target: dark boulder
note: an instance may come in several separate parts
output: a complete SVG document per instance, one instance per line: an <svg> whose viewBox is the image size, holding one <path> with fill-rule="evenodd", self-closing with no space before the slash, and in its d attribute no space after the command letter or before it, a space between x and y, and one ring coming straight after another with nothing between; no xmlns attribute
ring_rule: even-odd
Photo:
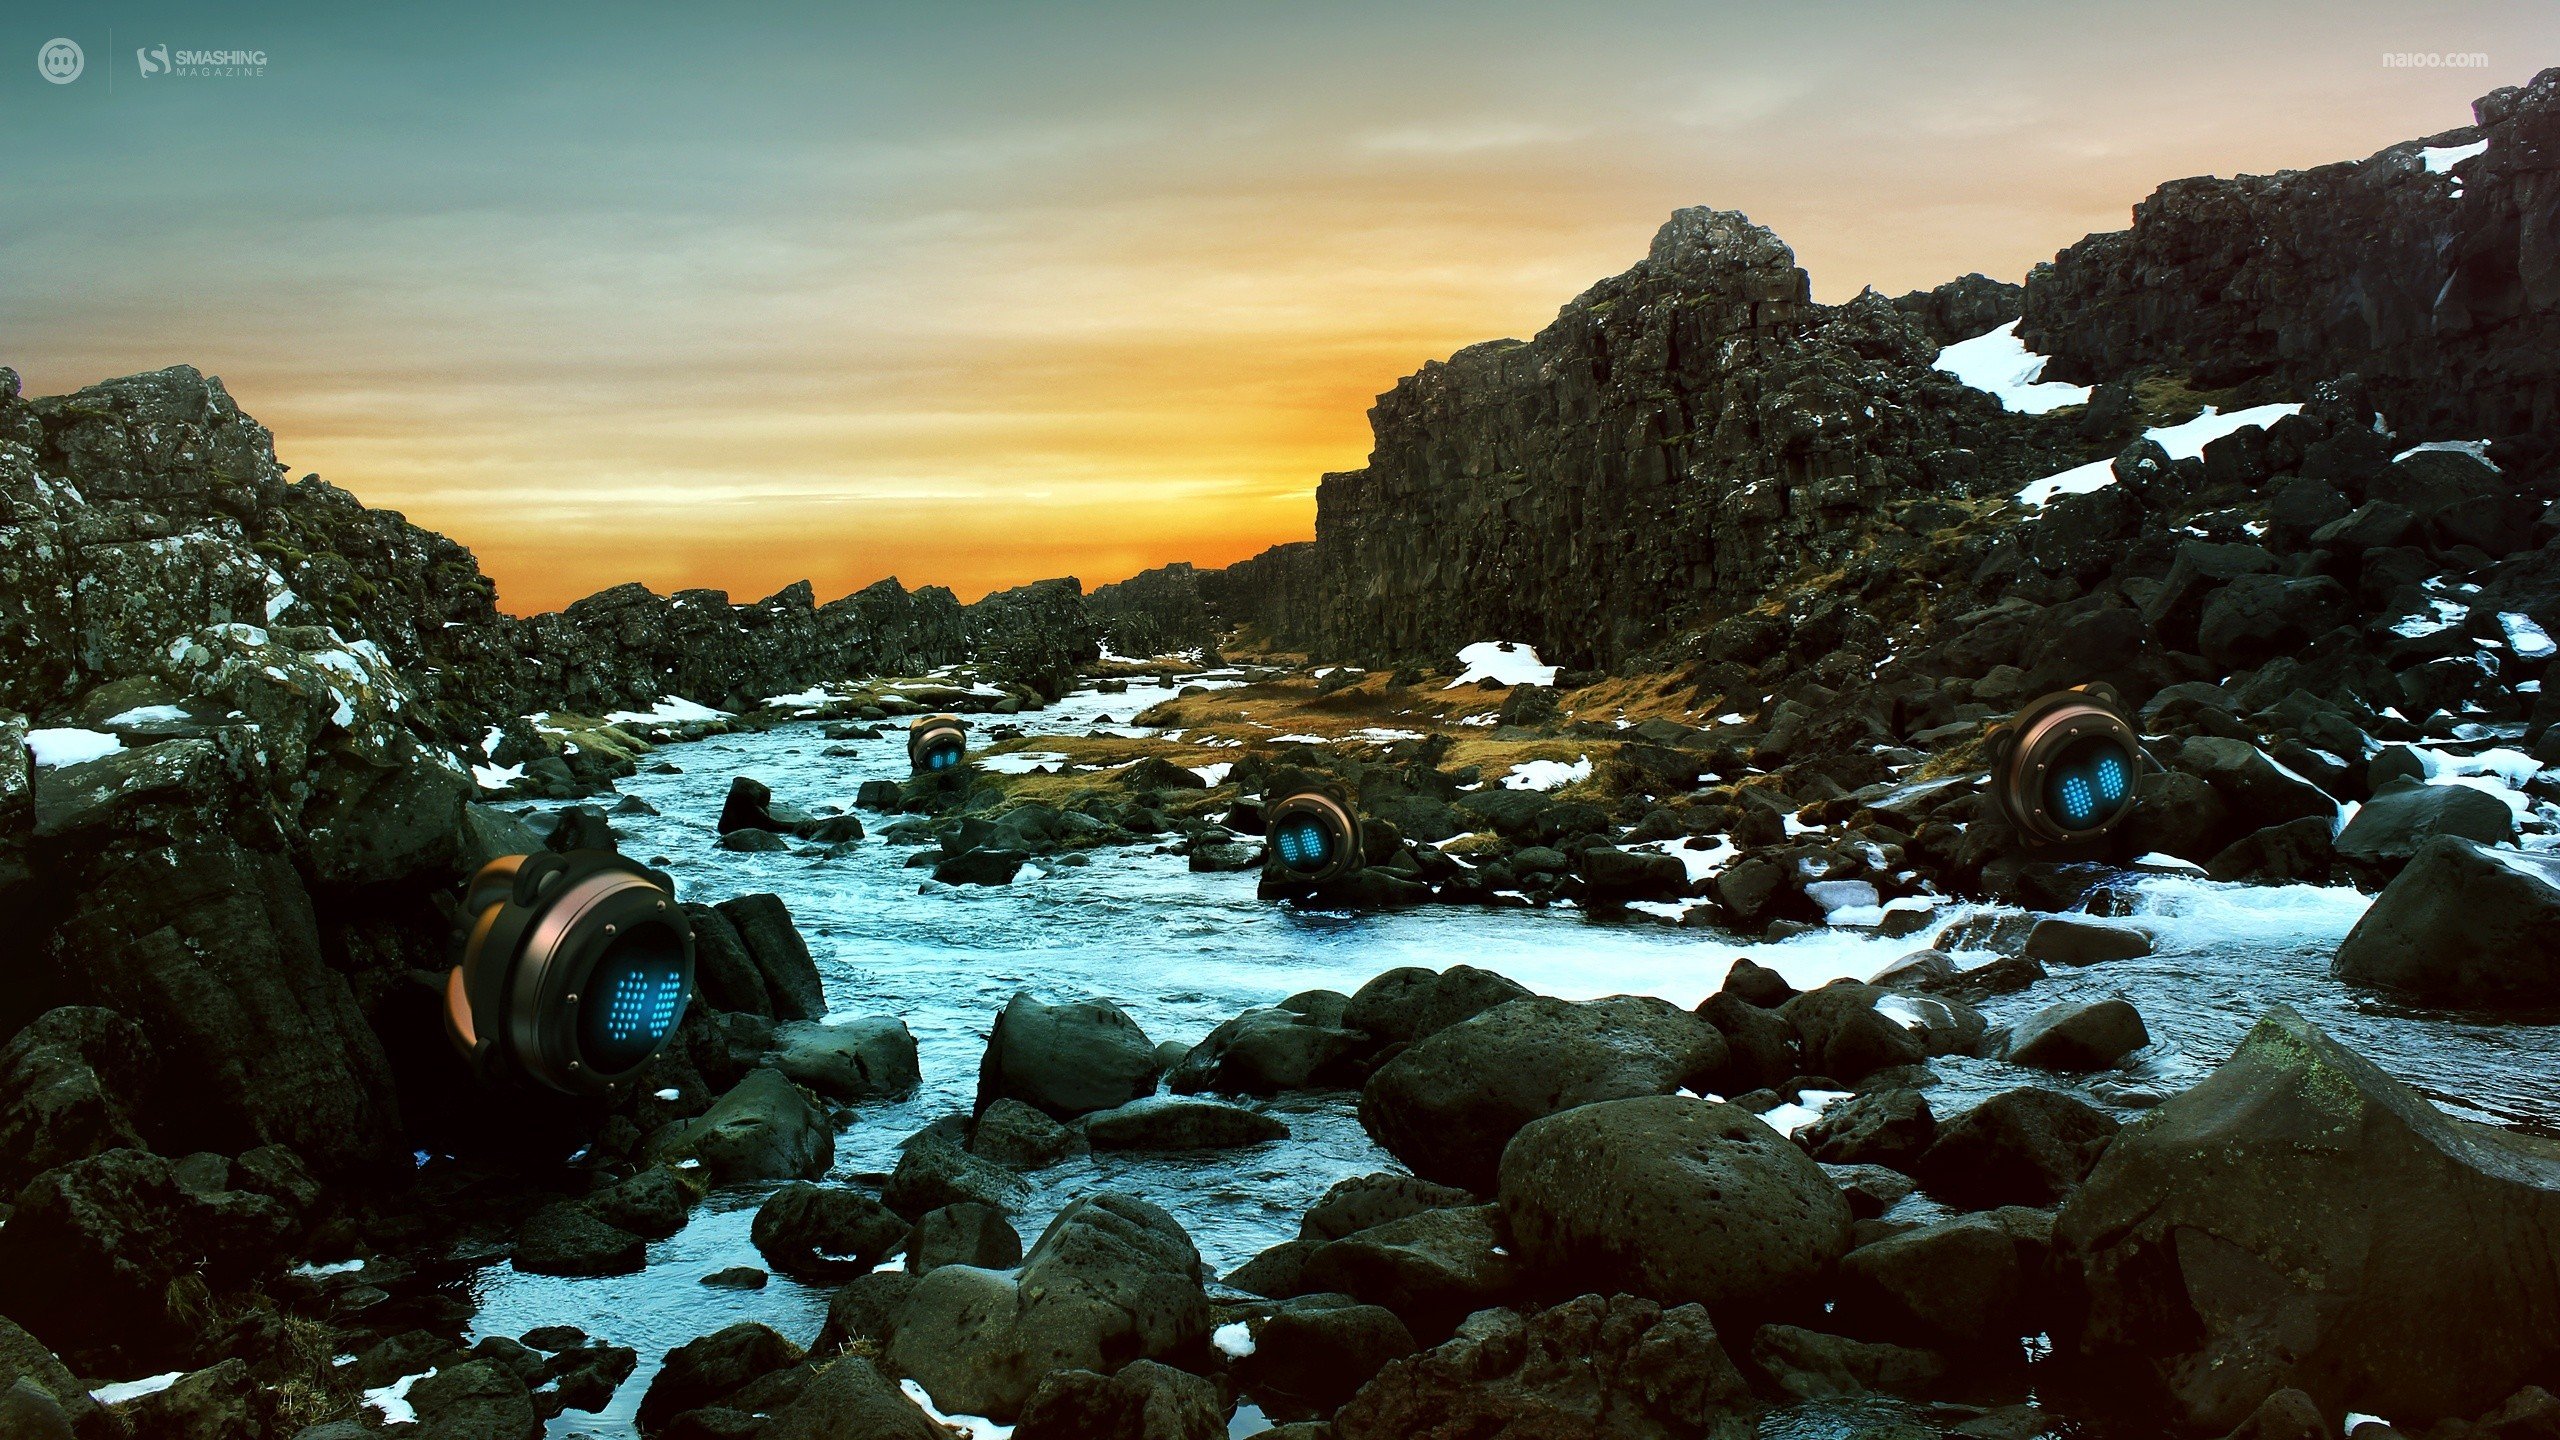
<svg viewBox="0 0 2560 1440"><path fill-rule="evenodd" d="M522 1273L561 1276L598 1276L636 1273L644 1267L646 1246L642 1237L606 1222L584 1206L568 1202L556 1202L534 1212L519 1229L512 1254L512 1266Z"/></svg>
<svg viewBox="0 0 2560 1440"><path fill-rule="evenodd" d="M114 1148L147 1148L139 1127L156 1069L146 1037L138 1026L113 1012L93 1007L61 1007L35 1018L0 1049L0 1194L13 1196L29 1179L46 1170Z"/></svg>
<svg viewBox="0 0 2560 1440"><path fill-rule="evenodd" d="M896 1166L883 1189L883 1200L889 1208L912 1220L951 1204L978 1203L1009 1215L1028 1199L1031 1188L1010 1170L967 1151L943 1134L929 1128L905 1142Z"/></svg>
<svg viewBox="0 0 2560 1440"><path fill-rule="evenodd" d="M1143 1358L1108 1376L1090 1369L1062 1369L1043 1375L1012 1432L1014 1440L1222 1440L1228 1433L1227 1406L1213 1381Z"/></svg>
<svg viewBox="0 0 2560 1440"><path fill-rule="evenodd" d="M1962 1208L1989 1208L2002 1205L2045 1206L2055 1203L2077 1186L2121 1127L2112 1117L2068 1096L2044 1089L2024 1088L2000 1092L1941 1125L1937 1140L1922 1158L1918 1175L1931 1194Z"/></svg>
<svg viewBox="0 0 2560 1440"><path fill-rule="evenodd" d="M1727 1065L1715 1082L1720 1093L1733 1095L1779 1084L1804 1071L1800 1040L1792 1022L1779 1011L1764 1009L1727 989L1705 999L1695 1012L1719 1031L1727 1045Z"/></svg>
<svg viewBox="0 0 2560 1440"><path fill-rule="evenodd" d="M1318 1241L1334 1239L1393 1220L1397 1220L1432 1209L1473 1206L1479 1203L1476 1196L1465 1190L1404 1175L1382 1173L1356 1177L1335 1183L1301 1219L1301 1237Z"/></svg>
<svg viewBox="0 0 2560 1440"><path fill-rule="evenodd" d="M1539 996L1511 1001L1429 1035L1377 1070L1361 1093L1360 1118L1370 1135L1422 1177L1485 1192L1492 1189L1503 1146L1527 1121L1592 1101L1668 1093L1685 1085L1709 1083L1727 1063L1723 1038L1712 1026L1662 1000L1622 996L1579 1004Z"/></svg>
<svg viewBox="0 0 2560 1440"><path fill-rule="evenodd" d="M1239 1386L1272 1420L1285 1421L1330 1416L1388 1362L1414 1353L1419 1347L1408 1327L1389 1310L1344 1296L1319 1294L1287 1300L1264 1313L1221 1326L1213 1338L1232 1359L1231 1368Z"/></svg>
<svg viewBox="0 0 2560 1440"><path fill-rule="evenodd" d="M1372 1049L1370 1038L1362 1032L1282 1007L1254 1009L1220 1025L1170 1069L1166 1083L1176 1093L1214 1092L1266 1096L1310 1088L1349 1088L1359 1082L1359 1061Z"/></svg>
<svg viewBox="0 0 2560 1440"><path fill-rule="evenodd" d="M1879 1012L1878 1003L1891 993L1843 979L1788 1001L1781 1010L1801 1038L1803 1061L1810 1072L1852 1084L1877 1071L1924 1062L1930 1048L1915 1028Z"/></svg>
<svg viewBox="0 0 2560 1440"><path fill-rule="evenodd" d="M1701 1306L1664 1307L1638 1297L1586 1295L1532 1315L1497 1309L1472 1318L1454 1338L1428 1351L1388 1363L1335 1416L1336 1440L1421 1440L1425 1437L1500 1436L1608 1437L1612 1440L1736 1440L1749 1435L1758 1404Z"/></svg>
<svg viewBox="0 0 2560 1440"><path fill-rule="evenodd" d="M524 1379L493 1359L479 1359L444 1368L411 1384L405 1398L418 1417L420 1433L459 1440L533 1440L541 1434L542 1418Z"/></svg>
<svg viewBox="0 0 2560 1440"><path fill-rule="evenodd" d="M1188 1359L1203 1350L1211 1322L1197 1252L1171 1215L1145 1202L1107 1193L1083 1197L1063 1209L1025 1259L1017 1278L965 1265L944 1265L921 1277L898 1315L887 1356L895 1367L920 1381L945 1409L1007 1421L1017 1417L1046 1373L1066 1369L1110 1371L1134 1359Z"/></svg>
<svg viewBox="0 0 2560 1440"><path fill-rule="evenodd" d="M129 1017L148 1035L165 1074L185 1074L188 1083L171 1087L153 1121L177 1147L235 1152L261 1143L283 1143L323 1172L405 1161L387 1057L344 978L324 957L314 905L289 861L216 836L104 863L81 880L81 904L55 936L52 961L71 994Z"/></svg>
<svg viewBox="0 0 2560 1440"><path fill-rule="evenodd" d="M196 1279L231 1287L264 1278L280 1268L295 1225L285 1207L263 1195L196 1184L179 1163L133 1149L114 1149L46 1171L23 1187L0 1234L0 1308L73 1363L84 1365L104 1354L147 1364L172 1359L193 1339L184 1305L171 1305L173 1288Z"/></svg>
<svg viewBox="0 0 2560 1440"><path fill-rule="evenodd" d="M2426 840L2344 938L2330 971L2339 980L2395 991L2423 1003L2472 1007L2544 1007L2560 1004L2560 860L2446 835Z"/></svg>
<svg viewBox="0 0 2560 1440"><path fill-rule="evenodd" d="M2053 1216L2046 1211L2009 1207L1925 1225L1854 1249L1840 1262L1837 1315L1844 1326L1861 1335L1944 1352L2013 1353L2021 1337L2044 1332L2052 1320L2052 1289L2048 1276Z"/></svg>
<svg viewBox="0 0 2560 1440"><path fill-rule="evenodd" d="M834 1158L833 1125L826 1112L778 1071L761 1070L750 1073L701 1116L670 1124L651 1140L652 1159L681 1168L697 1162L718 1185L777 1179L812 1179L824 1174Z"/></svg>
<svg viewBox="0 0 2560 1440"><path fill-rule="evenodd" d="M2120 998L2089 1002L2060 1002L2042 1009L2015 1027L2009 1035L2004 1057L2015 1064L2060 1071L2091 1071L2115 1067L2133 1052L2151 1043L2149 1033L2136 1007Z"/></svg>
<svg viewBox="0 0 2560 1440"><path fill-rule="evenodd" d="M823 1186L803 1181L786 1184L775 1190L757 1210L751 1229L751 1242L774 1271L806 1280L839 1281L870 1270L906 1244L909 1224L880 1201L841 1186Z"/></svg>
<svg viewBox="0 0 2560 1440"><path fill-rule="evenodd" d="M2560 1232L2560 1155L2541 1139L2454 1120L2281 1006L2262 1019L2223 1066L2128 1129L2060 1213L2056 1244L2081 1277L2088 1313L2075 1345L2089 1360L2156 1382L2167 1419L2202 1430L2233 1426L2280 1388L2304 1389L2330 1417L2351 1409L2387 1415L2412 1428L2479 1415L2560 1361L2560 1275L2550 1263L2550 1236Z"/></svg>
<svg viewBox="0 0 2560 1440"><path fill-rule="evenodd" d="M1044 1168L1083 1151L1087 1145L1080 1133L1019 1100L999 1099L986 1107L971 1124L967 1147L971 1154L1020 1172Z"/></svg>
<svg viewBox="0 0 2560 1440"><path fill-rule="evenodd" d="M1533 1121L1522 1128L1501 1157L1500 1199L1518 1254L1535 1278L1552 1288L1592 1287L1639 1294L1670 1305L1699 1302L1720 1313L1762 1314L1807 1302L1850 1246L1850 1206L1823 1170L1789 1139L1741 1108L1682 1096L1648 1096L1589 1104Z"/></svg>
<svg viewBox="0 0 2560 1440"><path fill-rule="evenodd" d="M771 1017L781 1021L816 1020L827 1012L825 996L813 958L782 901L773 894L750 894L722 902L715 909L731 923L747 955L756 966L772 1004Z"/></svg>
<svg viewBox="0 0 2560 1440"><path fill-rule="evenodd" d="M2082 966L2151 955L2153 944L2149 933L2129 926L2115 925L2073 917L2053 916L2038 920L2027 937L2022 954L2029 959L2061 965Z"/></svg>
<svg viewBox="0 0 2560 1440"><path fill-rule="evenodd" d="M888 1016L866 1016L840 1022L796 1022L775 1027L776 1049L763 1062L820 1096L842 1101L898 1099L913 1093L921 1078L915 1040L903 1021Z"/></svg>
<svg viewBox="0 0 2560 1440"><path fill-rule="evenodd" d="M908 1251L907 1272L919 1276L948 1263L991 1269L1008 1269L1019 1263L1024 1253L1019 1235L1000 1210L980 1203L962 1202L927 1212L917 1220Z"/></svg>
<svg viewBox="0 0 2560 1440"><path fill-rule="evenodd" d="M936 1423L862 1355L843 1355L819 1367L801 1388L757 1432L757 1440L947 1440L948 1430Z"/></svg>
<svg viewBox="0 0 2560 1440"><path fill-rule="evenodd" d="M1843 1165L1878 1165L1909 1173L1936 1138L1937 1126L1929 1101L1919 1090L1895 1087L1852 1096L1825 1109L1818 1120L1798 1131L1795 1138L1821 1163Z"/></svg>
<svg viewBox="0 0 2560 1440"><path fill-rule="evenodd" d="M1508 1001L1529 997L1529 990L1506 977L1471 966L1457 965L1439 973L1413 966L1386 971L1362 986L1352 997L1342 1017L1342 1026L1367 1034L1382 1044L1415 1042Z"/></svg>
<svg viewBox="0 0 2560 1440"><path fill-rule="evenodd" d="M1207 1100L1177 1097L1149 1097L1086 1116L1082 1123L1087 1140L1097 1150L1182 1151L1237 1148L1289 1138L1289 1127L1277 1118L1245 1107Z"/></svg>
<svg viewBox="0 0 2560 1440"><path fill-rule="evenodd" d="M807 1352L762 1323L742 1321L683 1344L669 1353L637 1407L637 1424L643 1434L658 1434L677 1415L720 1402L767 1375L801 1363Z"/></svg>
<svg viewBox="0 0 2560 1440"><path fill-rule="evenodd" d="M1338 1292L1392 1311L1418 1336L1433 1342L1448 1335L1464 1317L1485 1307L1511 1303L1522 1292L1522 1266L1511 1252L1496 1205L1428 1209L1356 1231L1305 1252L1295 1289L1298 1293Z"/></svg>
<svg viewBox="0 0 2560 1440"><path fill-rule="evenodd" d="M2514 811L2497 797L2467 785L2430 785L2403 778L2378 787L2334 839L2336 852L2345 859L2394 872L2415 855L2425 840L2438 835L2453 836L2486 845L2514 844L2516 836Z"/></svg>
<svg viewBox="0 0 2560 1440"><path fill-rule="evenodd" d="M1854 1399L1878 1392L1916 1397L1937 1390L1950 1368L1946 1360L1934 1352L1882 1342L1862 1341L1785 1325L1766 1325L1754 1333L1749 1360L1773 1391L1794 1400Z"/></svg>
<svg viewBox="0 0 2560 1440"><path fill-rule="evenodd" d="M1103 999L1048 1006L1023 992L1014 996L997 1018L982 1061L977 1100L981 1113L998 1098L1016 1098L1062 1120L1117 1106L1153 1092L1161 1070L1153 1043L1119 1006Z"/></svg>

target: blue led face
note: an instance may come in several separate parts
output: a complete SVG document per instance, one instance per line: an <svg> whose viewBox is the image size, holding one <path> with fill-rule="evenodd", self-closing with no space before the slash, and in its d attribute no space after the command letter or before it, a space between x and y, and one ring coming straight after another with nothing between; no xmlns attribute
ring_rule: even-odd
<svg viewBox="0 0 2560 1440"><path fill-rule="evenodd" d="M1272 835L1272 844L1282 863L1289 868L1302 871L1315 870L1330 861L1334 851L1333 838L1327 828L1314 819L1301 816L1285 821Z"/></svg>
<svg viewBox="0 0 2560 1440"><path fill-rule="evenodd" d="M941 741L928 747L925 754L926 769L933 771L942 771L955 768L961 764L965 753L965 747L957 741Z"/></svg>
<svg viewBox="0 0 2560 1440"><path fill-rule="evenodd" d="M687 987L674 935L661 927L643 926L626 933L606 952L588 978L586 992L581 1000L579 1031L583 1063L592 1071L611 1075L630 1069L646 1059L678 1025L687 1003Z"/></svg>
<svg viewBox="0 0 2560 1440"><path fill-rule="evenodd" d="M2067 747L2046 772L2045 802L2054 820L2067 830L2082 831L2097 829L2120 813L2131 802L2135 777L2130 757L2116 744L2104 737L2088 736Z"/></svg>

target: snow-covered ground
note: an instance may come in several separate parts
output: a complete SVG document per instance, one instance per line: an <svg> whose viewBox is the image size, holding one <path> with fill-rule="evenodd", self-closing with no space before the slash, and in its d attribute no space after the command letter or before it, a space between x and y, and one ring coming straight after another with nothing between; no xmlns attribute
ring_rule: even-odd
<svg viewBox="0 0 2560 1440"><path fill-rule="evenodd" d="M1444 688L1457 688L1489 679L1500 685L1511 686L1525 685L1550 686L1554 684L1558 666L1541 664L1536 649L1524 643L1487 641L1469 645L1460 650L1458 657L1463 667L1461 674Z"/></svg>

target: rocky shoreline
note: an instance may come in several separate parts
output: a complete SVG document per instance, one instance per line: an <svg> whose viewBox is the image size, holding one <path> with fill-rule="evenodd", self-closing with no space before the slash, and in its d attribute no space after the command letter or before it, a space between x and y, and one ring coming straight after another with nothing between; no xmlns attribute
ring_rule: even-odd
<svg viewBox="0 0 2560 1440"><path fill-rule="evenodd" d="M2560 1153L2539 1132L2459 1118L2278 1008L2201 1084L2103 1111L2068 1092L2142 1051L2152 1022L2121 999L2077 998L1995 1026L1982 1005L2150 948L2126 895L2140 875L2362 887L2377 897L2334 956L2334 984L2493 1027L2549 1021L2560 904L2560 710L2543 689L2560 617L2547 273L2560 71L2481 101L2477 125L2315 176L2176 188L2014 290L1979 279L1820 308L1782 242L1737 215L1681 211L1640 266L1580 297L1537 339L1472 347L1385 396L1369 469L1327 480L1316 542L1218 572L1171 569L1097 590L1051 580L976 602L888 581L822 606L804 584L752 605L625 586L529 621L501 615L467 550L277 463L271 434L186 367L32 400L0 371L0 744L0 916L14 940L0 1027L0 1436L518 1437L614 1399L643 1357L560 1325L463 1345L473 1271L628 1275L721 1189L756 1187L752 1271L837 1286L823 1332L717 1328L657 1363L637 1416L649 1436L946 1435L935 1409L1046 1436L1217 1437L1250 1404L1290 1439L1497 1435L1744 1435L1765 1415L1894 1396L1885 1434L2337 1435L2442 1440L2560 1428ZM614 844L615 782L674 762L658 743L810 720L852 745L929 708L982 724L975 779L829 800L743 778L703 844L822 868L852 847L902 847L951 901L1114 847L1169 848L1211 875L1260 866L1258 799L1295 773L1330 777L1364 812L1369 870L1297 902L1329 915L1434 902L1580 909L1598 922L1680 925L1704 950L1850 930L1910 944L1884 971L1805 991L1744 962L1695 1010L1640 996L1566 1000L1451 962L1249 1009L1193 1044L1161 1043L1100 994L991 1004L975 1105L919 1129L879 1176L828 1179L840 1135L922 1080L915 1037L896 1014L836 1014L785 895L685 896L703 950L698 1004L634 1097L609 1112L480 1088L445 1043L437 1013L457 882L492 855ZM1289 1146L1274 1099L1355 1096L1361 1129L1403 1168L1336 1186L1285 1244L1217 1278L1173 1208L1098 1186L1030 1236L1015 1229L1026 1175L1074 1154ZM1984 729L2042 691L2097 680L2131 700L2153 763L2119 846L2065 863L2025 850L1978 786ZM2035 414L1942 366L2009 320L2091 392ZM1082 737L1006 732L1079 681L1182 691ZM1933 1065L2013 1065L2023 1083L1942 1116ZM2369 210L2397 237L2362 269L2338 266L2316 237ZM1462 648L1525 641L1561 667L1481 676ZM2372 334L2315 322L2357 288L2388 299ZM2255 225L2302 237L2271 257L2230 248ZM1971 898L2019 913L1949 924L1936 912Z"/></svg>

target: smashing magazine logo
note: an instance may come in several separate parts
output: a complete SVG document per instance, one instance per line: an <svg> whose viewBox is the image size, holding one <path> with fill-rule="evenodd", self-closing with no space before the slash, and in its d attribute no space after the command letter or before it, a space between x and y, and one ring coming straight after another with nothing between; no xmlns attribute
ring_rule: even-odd
<svg viewBox="0 0 2560 1440"><path fill-rule="evenodd" d="M211 78L256 78L265 75L269 53L262 49L182 49L174 51L163 44L136 48L138 70L142 77Z"/></svg>

